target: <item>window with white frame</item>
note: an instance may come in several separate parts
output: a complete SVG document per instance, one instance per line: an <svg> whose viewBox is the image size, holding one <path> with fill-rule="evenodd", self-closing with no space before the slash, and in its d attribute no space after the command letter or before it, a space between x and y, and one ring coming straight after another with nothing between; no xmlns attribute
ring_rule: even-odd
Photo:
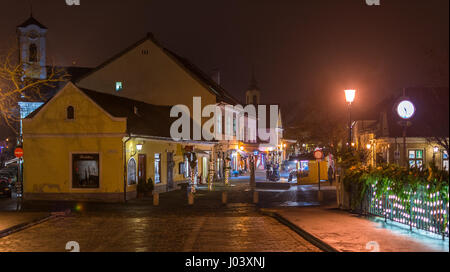
<svg viewBox="0 0 450 272"><path fill-rule="evenodd" d="M442 169L448 171L449 171L449 163L448 154L446 150L444 150L442 154Z"/></svg>
<svg viewBox="0 0 450 272"><path fill-rule="evenodd" d="M137 184L137 169L136 161L134 158L130 158L128 162L127 169L127 179L128 185L133 185Z"/></svg>
<svg viewBox="0 0 450 272"><path fill-rule="evenodd" d="M161 181L161 155L160 153L156 153L154 156L154 161L155 179L155 183L160 183Z"/></svg>
<svg viewBox="0 0 450 272"><path fill-rule="evenodd" d="M421 149L414 149L408 151L408 152L409 165L412 169L413 167L422 168L423 164L423 150Z"/></svg>

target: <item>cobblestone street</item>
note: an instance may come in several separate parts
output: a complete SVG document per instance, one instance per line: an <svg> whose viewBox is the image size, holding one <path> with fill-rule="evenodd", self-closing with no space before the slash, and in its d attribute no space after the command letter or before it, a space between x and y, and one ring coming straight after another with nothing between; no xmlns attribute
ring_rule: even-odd
<svg viewBox="0 0 450 272"><path fill-rule="evenodd" d="M287 227L279 223L273 218L260 215L253 206L244 204L234 206L219 211L201 210L190 211L185 215L181 209L175 212L160 211L150 212L143 210L136 212L87 212L54 219L0 239L0 252L17 251L65 251L66 243L74 240L80 244L80 251L104 251L108 252L113 251L203 251L207 252L228 251L236 252L247 251L288 251L303 252L320 251Z"/></svg>

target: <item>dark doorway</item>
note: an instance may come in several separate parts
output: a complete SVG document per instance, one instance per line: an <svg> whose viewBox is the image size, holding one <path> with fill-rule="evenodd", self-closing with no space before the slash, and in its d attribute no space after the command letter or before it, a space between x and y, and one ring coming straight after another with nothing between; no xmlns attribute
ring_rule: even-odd
<svg viewBox="0 0 450 272"><path fill-rule="evenodd" d="M138 157L138 182L145 181L146 179L146 154L139 154Z"/></svg>
<svg viewBox="0 0 450 272"><path fill-rule="evenodd" d="M173 152L167 152L167 185L168 189L173 189L174 186L173 181L173 171L175 164L174 160L173 159Z"/></svg>

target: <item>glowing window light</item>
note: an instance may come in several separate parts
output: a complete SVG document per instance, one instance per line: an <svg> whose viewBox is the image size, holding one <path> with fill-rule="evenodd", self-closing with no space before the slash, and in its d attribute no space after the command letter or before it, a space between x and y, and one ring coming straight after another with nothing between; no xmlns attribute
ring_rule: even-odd
<svg viewBox="0 0 450 272"><path fill-rule="evenodd" d="M115 83L115 88L116 92L118 92L122 90L123 90L123 83L119 81Z"/></svg>

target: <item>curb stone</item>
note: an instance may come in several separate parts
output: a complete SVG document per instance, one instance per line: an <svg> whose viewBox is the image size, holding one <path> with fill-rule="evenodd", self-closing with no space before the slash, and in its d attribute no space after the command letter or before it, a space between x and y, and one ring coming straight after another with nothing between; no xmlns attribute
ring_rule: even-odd
<svg viewBox="0 0 450 272"><path fill-rule="evenodd" d="M9 235L20 231L31 227L44 222L55 218L59 216L58 215L54 215L50 214L51 215L44 216L37 219L33 220L29 222L22 223L6 229L2 230L0 230L0 239Z"/></svg>
<svg viewBox="0 0 450 272"><path fill-rule="evenodd" d="M258 210L264 215L269 216L275 219L284 225L290 228L291 229L303 238L318 248L325 252L340 252L340 251L331 246L322 240L307 232L298 226L279 214L279 213L262 209Z"/></svg>

